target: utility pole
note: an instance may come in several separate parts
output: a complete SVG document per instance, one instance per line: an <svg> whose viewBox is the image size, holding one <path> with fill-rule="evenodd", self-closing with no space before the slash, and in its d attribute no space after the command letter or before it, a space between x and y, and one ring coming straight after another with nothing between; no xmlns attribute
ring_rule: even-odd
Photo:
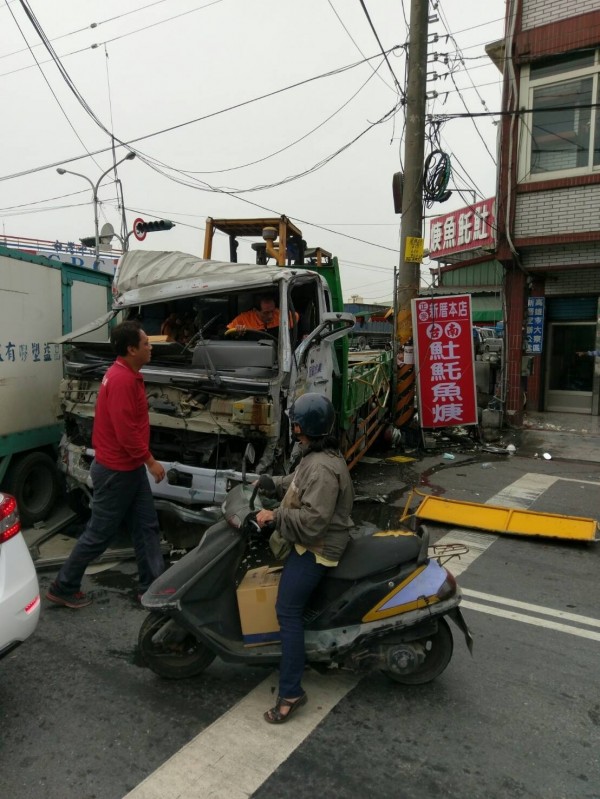
<svg viewBox="0 0 600 799"><path fill-rule="evenodd" d="M408 423L413 416L415 375L414 358L410 349L405 349L407 343L412 339L411 300L418 294L422 253L423 164L424 158L427 64L428 24L429 3L425 0L411 0L406 103L406 129L404 153L404 172L402 194L400 260L399 265L396 298L398 312L396 318L399 364L396 385L396 403L395 422L400 427ZM413 239L420 239L420 246Z"/></svg>

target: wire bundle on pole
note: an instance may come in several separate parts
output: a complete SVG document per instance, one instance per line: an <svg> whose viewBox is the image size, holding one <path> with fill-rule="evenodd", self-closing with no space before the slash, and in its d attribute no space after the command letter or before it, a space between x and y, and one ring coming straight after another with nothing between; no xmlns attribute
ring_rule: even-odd
<svg viewBox="0 0 600 799"><path fill-rule="evenodd" d="M424 200L428 208L432 206L434 202L444 202L451 196L451 192L447 188L451 174L451 165L450 156L441 150L435 149L428 156L425 161L424 168L424 177L423 186Z"/></svg>

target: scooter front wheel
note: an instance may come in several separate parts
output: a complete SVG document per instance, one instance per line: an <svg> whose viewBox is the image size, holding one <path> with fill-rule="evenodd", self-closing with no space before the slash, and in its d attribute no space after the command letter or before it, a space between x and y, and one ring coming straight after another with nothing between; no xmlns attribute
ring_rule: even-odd
<svg viewBox="0 0 600 799"><path fill-rule="evenodd" d="M206 669L214 659L215 654L191 634L178 625L173 620L158 613L150 613L141 626L138 638L139 650L143 663L159 676L166 679L182 679L197 675Z"/></svg>
<svg viewBox="0 0 600 799"><path fill-rule="evenodd" d="M384 670L385 675L397 683L407 685L419 685L431 682L443 672L451 660L453 649L453 639L451 630L445 619L441 618L438 622L438 629L434 634L417 642L423 647L425 655L423 662L413 671L406 674L400 674L391 670Z"/></svg>

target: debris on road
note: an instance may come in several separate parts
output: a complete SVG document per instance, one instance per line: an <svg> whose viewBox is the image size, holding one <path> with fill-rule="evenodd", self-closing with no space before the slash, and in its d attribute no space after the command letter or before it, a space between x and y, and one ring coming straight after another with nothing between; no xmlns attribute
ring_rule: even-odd
<svg viewBox="0 0 600 799"><path fill-rule="evenodd" d="M598 529L598 524L595 519L540 512L487 504L481 504L426 495L414 514L418 521L428 521L443 524L476 529L497 534L519 535L595 542Z"/></svg>

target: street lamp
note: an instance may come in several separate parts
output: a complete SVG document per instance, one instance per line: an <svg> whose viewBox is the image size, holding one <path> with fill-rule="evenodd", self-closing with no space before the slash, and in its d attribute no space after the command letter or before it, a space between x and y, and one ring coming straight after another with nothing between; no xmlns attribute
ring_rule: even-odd
<svg viewBox="0 0 600 799"><path fill-rule="evenodd" d="M98 211L98 192L99 186L104 177L116 168L120 164L127 160L133 160L136 156L135 152L130 151L127 155L104 172L101 175L95 185L90 178L82 174L62 168L56 168L59 175L69 174L84 178L91 186L93 194L94 217L95 241L95 262L98 263L99 259L99 251L100 245L99 234Z"/></svg>

